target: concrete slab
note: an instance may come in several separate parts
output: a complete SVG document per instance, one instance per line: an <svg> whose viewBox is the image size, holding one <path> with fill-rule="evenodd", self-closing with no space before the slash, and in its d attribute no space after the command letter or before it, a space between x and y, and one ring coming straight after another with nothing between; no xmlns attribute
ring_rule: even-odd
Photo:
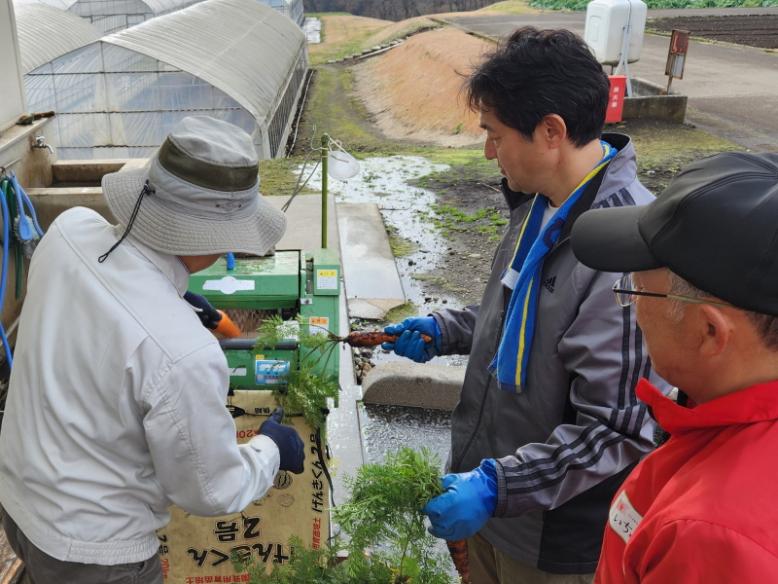
<svg viewBox="0 0 778 584"><path fill-rule="evenodd" d="M624 99L623 120L636 119L649 119L662 120L674 123L682 124L685 118L688 98L684 95L664 94L664 88L642 79L633 78L631 82L634 96Z"/></svg>
<svg viewBox="0 0 778 584"><path fill-rule="evenodd" d="M333 498L337 506L349 499L344 477L355 475L358 469L364 462L363 450L358 415L358 403L362 396L362 389L356 382L351 348L343 343L340 350L339 373L340 394L337 407L331 407L327 420L327 440L332 458L331 465L333 484ZM340 336L348 335L349 327L345 297L341 294L340 305Z"/></svg>
<svg viewBox="0 0 778 584"><path fill-rule="evenodd" d="M321 195L299 195L292 203L286 213L287 217L287 229L281 240L277 245L276 249L314 249L321 248ZM328 247L338 249L339 243L338 225L334 197L328 197ZM288 196L269 196L265 198L275 207L279 209L287 202Z"/></svg>
<svg viewBox="0 0 778 584"><path fill-rule="evenodd" d="M340 203L338 207L338 226L340 234L343 271L350 316L368 319L382 319L388 310L405 302L405 296L380 212L375 204Z"/></svg>
<svg viewBox="0 0 778 584"><path fill-rule="evenodd" d="M367 404L376 404L405 406L449 411L453 410L458 401L464 380L465 368L441 365L419 364L404 360L379 364L369 372L363 382L363 402Z"/></svg>

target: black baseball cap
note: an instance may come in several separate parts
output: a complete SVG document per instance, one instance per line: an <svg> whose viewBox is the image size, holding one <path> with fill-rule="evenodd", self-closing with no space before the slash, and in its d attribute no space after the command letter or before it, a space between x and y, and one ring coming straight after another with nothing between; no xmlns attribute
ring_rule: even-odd
<svg viewBox="0 0 778 584"><path fill-rule="evenodd" d="M700 289L738 307L761 313L778 316L778 153L751 154L729 152L697 161L683 168L659 197L648 205L589 210L581 215L572 228L572 248L579 261L595 270L616 272L632 272L666 267Z"/></svg>

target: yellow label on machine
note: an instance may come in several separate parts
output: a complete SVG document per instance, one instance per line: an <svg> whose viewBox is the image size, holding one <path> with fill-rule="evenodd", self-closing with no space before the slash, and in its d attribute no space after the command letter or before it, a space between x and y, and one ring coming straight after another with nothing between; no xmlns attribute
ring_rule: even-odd
<svg viewBox="0 0 778 584"><path fill-rule="evenodd" d="M338 286L338 271L334 269L317 269L316 287L317 289L326 290L336 290Z"/></svg>
<svg viewBox="0 0 778 584"><path fill-rule="evenodd" d="M313 335L317 334L326 335L330 332L329 327L330 321L328 317L318 316L312 316L308 318L309 328L309 335Z"/></svg>

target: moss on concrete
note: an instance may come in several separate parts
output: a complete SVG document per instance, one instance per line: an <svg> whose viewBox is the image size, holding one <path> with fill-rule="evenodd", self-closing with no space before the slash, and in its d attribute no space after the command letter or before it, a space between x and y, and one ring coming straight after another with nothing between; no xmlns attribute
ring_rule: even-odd
<svg viewBox="0 0 778 584"><path fill-rule="evenodd" d="M419 248L416 244L409 240L390 233L389 238L389 243L392 253L396 258L408 256L415 252Z"/></svg>
<svg viewBox="0 0 778 584"><path fill-rule="evenodd" d="M400 322L406 318L417 316L418 312L418 308L413 302L407 302L392 309L387 312L383 322L391 323Z"/></svg>
<svg viewBox="0 0 778 584"><path fill-rule="evenodd" d="M651 179L649 172L660 173L670 176L674 174L684 166L694 160L721 152L743 150L743 148L729 141L689 125L681 125L650 121L630 121L607 130L622 132L630 135L635 145L641 178Z"/></svg>

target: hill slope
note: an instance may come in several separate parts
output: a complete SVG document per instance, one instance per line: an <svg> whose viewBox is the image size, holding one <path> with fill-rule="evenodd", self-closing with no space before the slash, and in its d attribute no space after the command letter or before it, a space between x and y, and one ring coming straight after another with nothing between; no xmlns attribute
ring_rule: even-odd
<svg viewBox="0 0 778 584"><path fill-rule="evenodd" d="M467 109L462 91L464 78L495 45L449 27L412 36L403 44L380 56L368 60L355 67L357 92L382 132L391 139L429 142L449 146L471 145L481 141L483 132L479 128L477 115Z"/></svg>

